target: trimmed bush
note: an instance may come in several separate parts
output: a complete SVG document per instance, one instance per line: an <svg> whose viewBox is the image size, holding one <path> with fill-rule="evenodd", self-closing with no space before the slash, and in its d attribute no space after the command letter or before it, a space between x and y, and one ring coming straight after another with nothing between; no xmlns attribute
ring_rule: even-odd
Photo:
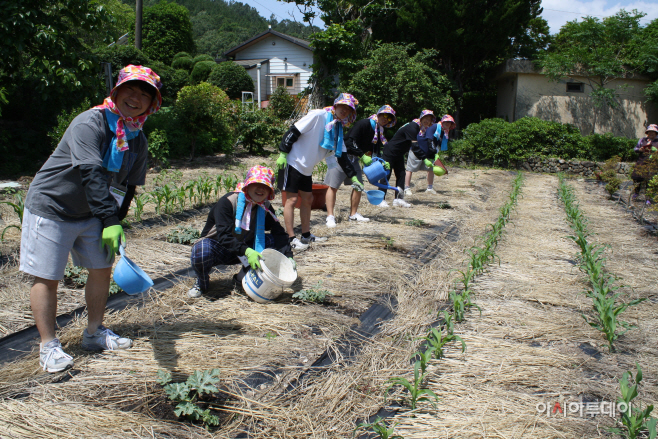
<svg viewBox="0 0 658 439"><path fill-rule="evenodd" d="M177 95L181 88L189 84L189 75L187 71L181 70L177 70L160 62L153 62L146 65L159 75L162 83L162 86L160 90L163 100L163 106L170 106L174 104Z"/></svg>
<svg viewBox="0 0 658 439"><path fill-rule="evenodd" d="M184 52L179 52L174 55L173 60L183 57L187 57L191 58L191 55L187 52L186 52L182 51Z"/></svg>
<svg viewBox="0 0 658 439"><path fill-rule="evenodd" d="M244 147L248 148L249 152L255 154L261 154L265 153L264 146L278 145L287 128L284 122L280 119L269 109L263 110L256 110L252 112L242 112L237 125L238 135L238 139Z"/></svg>
<svg viewBox="0 0 658 439"><path fill-rule="evenodd" d="M231 61L226 61L218 64L214 67L208 79L209 82L225 91L230 99L241 99L243 91L254 92L254 82L250 76L243 67Z"/></svg>
<svg viewBox="0 0 658 439"><path fill-rule="evenodd" d="M195 65L200 62L207 61L211 61L215 62L214 58L212 56L205 54L200 54L193 58L193 64Z"/></svg>
<svg viewBox="0 0 658 439"><path fill-rule="evenodd" d="M99 57L99 61L111 63L113 80L116 84L119 70L130 64L137 65L148 65L152 61L143 52L131 45L115 45L96 50L95 54Z"/></svg>
<svg viewBox="0 0 658 439"><path fill-rule="evenodd" d="M638 139L630 139L623 137L616 137L609 132L604 134L590 134L585 138L588 145L588 150L595 161L604 161L614 156L619 156L622 161L635 161L637 158L634 148Z"/></svg>
<svg viewBox="0 0 658 439"><path fill-rule="evenodd" d="M188 71L188 72L192 70L194 63L193 59L190 57L178 57L180 58L175 58L172 62L171 67L175 69L180 69Z"/></svg>
<svg viewBox="0 0 658 439"><path fill-rule="evenodd" d="M275 116L282 120L289 119L295 108L296 103L294 98L290 95L285 86L278 86L275 90L272 96L271 94L269 107Z"/></svg>
<svg viewBox="0 0 658 439"><path fill-rule="evenodd" d="M190 82L194 84L199 84L199 83L208 81L209 76L213 69L217 64L213 61L202 61L195 64L190 75Z"/></svg>

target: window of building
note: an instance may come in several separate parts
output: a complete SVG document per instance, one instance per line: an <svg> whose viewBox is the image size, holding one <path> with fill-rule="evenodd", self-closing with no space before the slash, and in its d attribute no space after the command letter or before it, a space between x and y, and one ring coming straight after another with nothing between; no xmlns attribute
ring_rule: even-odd
<svg viewBox="0 0 658 439"><path fill-rule="evenodd" d="M294 77L277 77L276 80L276 85L277 87L282 86L286 87L290 92L294 87Z"/></svg>
<svg viewBox="0 0 658 439"><path fill-rule="evenodd" d="M583 93L584 91L584 83L569 82L567 85L566 91L569 92Z"/></svg>

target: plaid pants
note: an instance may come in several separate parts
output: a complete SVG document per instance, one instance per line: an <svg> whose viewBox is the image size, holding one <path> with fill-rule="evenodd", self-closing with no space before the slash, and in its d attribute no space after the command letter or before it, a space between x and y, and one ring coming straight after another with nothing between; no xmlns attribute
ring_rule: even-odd
<svg viewBox="0 0 658 439"><path fill-rule="evenodd" d="M241 263L236 254L230 251L213 239L206 238L199 241L193 245L191 253L191 264L198 278L200 288L204 291L208 290L210 280L209 277L212 267L219 265L233 265ZM265 234L265 248L274 248L274 238L269 234Z"/></svg>

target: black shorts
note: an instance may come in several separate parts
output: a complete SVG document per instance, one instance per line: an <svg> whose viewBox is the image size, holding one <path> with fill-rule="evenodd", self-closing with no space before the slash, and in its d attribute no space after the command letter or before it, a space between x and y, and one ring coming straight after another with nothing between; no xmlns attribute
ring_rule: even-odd
<svg viewBox="0 0 658 439"><path fill-rule="evenodd" d="M279 169L278 176L277 186L280 190L295 193L299 191L312 192L312 176L306 176L302 174L292 166L288 165L283 169Z"/></svg>

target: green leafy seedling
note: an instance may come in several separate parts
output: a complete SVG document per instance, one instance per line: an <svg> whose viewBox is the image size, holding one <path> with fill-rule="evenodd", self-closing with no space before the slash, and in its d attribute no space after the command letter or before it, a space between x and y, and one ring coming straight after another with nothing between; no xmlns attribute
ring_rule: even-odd
<svg viewBox="0 0 658 439"><path fill-rule="evenodd" d="M619 434L628 439L635 439L644 431L648 432L649 439L654 439L658 436L656 426L658 420L650 416L653 409L653 405L648 405L644 409L632 407L633 401L638 395L638 388L642 379L642 372L638 363L636 363L637 372L635 378L630 371L624 373L620 382L621 397L617 401L626 405L627 409L621 412L622 419L620 419L625 429L615 428L609 428L608 430L614 433Z"/></svg>
<svg viewBox="0 0 658 439"><path fill-rule="evenodd" d="M385 420L378 416L373 423L360 423L354 431L352 437L356 437L356 432L361 429L369 429L378 434L380 439L404 439L404 437L394 434L395 428L398 424L397 422L390 427L386 424Z"/></svg>
<svg viewBox="0 0 658 439"><path fill-rule="evenodd" d="M323 281L319 281L317 284L310 288L300 290L292 295L292 297L303 301L308 302L323 303L328 295L334 295L333 293L327 290L322 288Z"/></svg>
<svg viewBox="0 0 658 439"><path fill-rule="evenodd" d="M432 390L421 388L422 382L426 376L420 372L421 368L421 361L416 361L414 365L414 379L413 383L409 382L405 377L397 377L391 378L386 382L390 383L386 390L388 392L393 387L398 385L404 387L410 394L410 406L411 410L415 410L418 402L428 401L433 407L437 407L435 401L438 402L439 398Z"/></svg>

